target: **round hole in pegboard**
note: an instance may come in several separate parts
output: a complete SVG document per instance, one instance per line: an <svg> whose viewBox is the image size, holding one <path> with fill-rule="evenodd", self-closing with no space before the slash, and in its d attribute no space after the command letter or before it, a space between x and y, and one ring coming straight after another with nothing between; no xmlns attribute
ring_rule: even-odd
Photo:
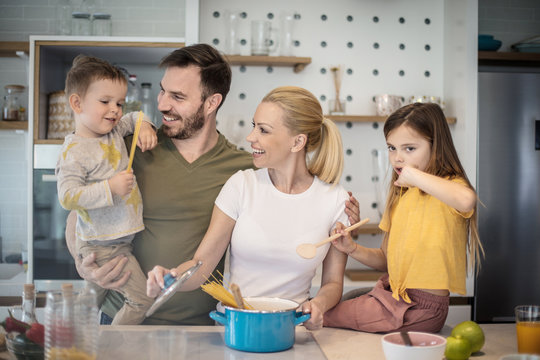
<svg viewBox="0 0 540 360"><path fill-rule="evenodd" d="M352 75L353 73L353 69L349 68L346 70L346 72L348 75Z"/></svg>
<svg viewBox="0 0 540 360"><path fill-rule="evenodd" d="M212 42L214 45L218 45L220 41L218 40L220 39L214 38L212 41Z"/></svg>
<svg viewBox="0 0 540 360"><path fill-rule="evenodd" d="M353 154L351 153L353 153L351 149L347 149L346 151L346 155L350 155L349 156Z"/></svg>
<svg viewBox="0 0 540 360"><path fill-rule="evenodd" d="M353 48L354 44L351 42L347 42L347 47L349 48Z"/></svg>
<svg viewBox="0 0 540 360"><path fill-rule="evenodd" d="M347 101L351 102L353 99L354 98L350 95L349 94L346 98Z"/></svg>
<svg viewBox="0 0 540 360"><path fill-rule="evenodd" d="M398 74L399 74L399 76L403 77L405 75L405 71L404 70L400 70Z"/></svg>
<svg viewBox="0 0 540 360"><path fill-rule="evenodd" d="M375 49L379 49L380 46L378 42L374 42L376 43L373 43L373 48Z"/></svg>
<svg viewBox="0 0 540 360"><path fill-rule="evenodd" d="M242 65L239 67L239 71L243 73L246 72L247 68L246 70L246 66Z"/></svg>
<svg viewBox="0 0 540 360"><path fill-rule="evenodd" d="M241 45L244 46L247 44L247 40L245 39L241 39L240 42Z"/></svg>
<svg viewBox="0 0 540 360"><path fill-rule="evenodd" d="M373 75L376 76L380 73L379 72L377 69L374 69L372 72Z"/></svg>
<svg viewBox="0 0 540 360"><path fill-rule="evenodd" d="M372 125L373 129L378 129L379 125L378 122L374 122Z"/></svg>
<svg viewBox="0 0 540 360"><path fill-rule="evenodd" d="M245 12L241 12L240 15L240 17L244 19L247 18L247 13Z"/></svg>
<svg viewBox="0 0 540 360"><path fill-rule="evenodd" d="M245 121L243 120L239 120L238 124L240 127L244 127L245 125Z"/></svg>
<svg viewBox="0 0 540 360"><path fill-rule="evenodd" d="M320 47L324 47L323 48L327 46L327 45L326 41L321 41L320 45L322 46Z"/></svg>
<svg viewBox="0 0 540 360"><path fill-rule="evenodd" d="M379 181L379 177L377 175L373 175L371 178L372 183L373 182L377 182Z"/></svg>
<svg viewBox="0 0 540 360"><path fill-rule="evenodd" d="M426 25L430 25L431 21L429 18L425 18L424 22L425 22Z"/></svg>
<svg viewBox="0 0 540 360"><path fill-rule="evenodd" d="M398 19L398 20L400 24L404 24L405 22L405 18L401 17Z"/></svg>
<svg viewBox="0 0 540 360"><path fill-rule="evenodd" d="M352 181L352 176L348 175L345 177L346 182L347 181L348 182Z"/></svg>
<svg viewBox="0 0 540 360"><path fill-rule="evenodd" d="M374 16L372 19L372 20L374 23L378 23L379 21L379 17L378 16Z"/></svg>
<svg viewBox="0 0 540 360"><path fill-rule="evenodd" d="M297 13L294 14L294 19L298 20L301 19L301 14Z"/></svg>
<svg viewBox="0 0 540 360"><path fill-rule="evenodd" d="M270 46L273 46L275 42L274 41L273 39L270 39Z"/></svg>
<svg viewBox="0 0 540 360"><path fill-rule="evenodd" d="M299 47L301 43L299 42L301 41L295 40L293 43L293 44L295 47Z"/></svg>
<svg viewBox="0 0 540 360"><path fill-rule="evenodd" d="M430 75L430 71L425 71L424 74L425 77L430 77L431 73Z"/></svg>
<svg viewBox="0 0 540 360"><path fill-rule="evenodd" d="M272 13L268 13L267 16L268 19L271 20L274 18L274 14Z"/></svg>
<svg viewBox="0 0 540 360"><path fill-rule="evenodd" d="M399 47L400 50L404 50L405 48L405 44L401 43L400 42Z"/></svg>
<svg viewBox="0 0 540 360"><path fill-rule="evenodd" d="M372 208L375 209L378 207L377 203L375 202L374 201L371 205Z"/></svg>
<svg viewBox="0 0 540 360"><path fill-rule="evenodd" d="M428 44L426 44L425 47L424 47L426 51L430 51L431 50L431 46Z"/></svg>
<svg viewBox="0 0 540 360"><path fill-rule="evenodd" d="M247 96L243 93L240 93L239 95L239 99L244 100L246 97Z"/></svg>
<svg viewBox="0 0 540 360"><path fill-rule="evenodd" d="M346 127L349 128L349 129L353 127L353 126L352 122L348 121L347 123L346 121Z"/></svg>
<svg viewBox="0 0 540 360"><path fill-rule="evenodd" d="M242 146L240 146L239 149L243 151L245 151L245 148Z"/></svg>
<svg viewBox="0 0 540 360"><path fill-rule="evenodd" d="M352 22L353 20L353 16L349 15L346 17L346 18L348 22Z"/></svg>
<svg viewBox="0 0 540 360"><path fill-rule="evenodd" d="M320 97L320 101L326 101L326 96L325 95L321 95Z"/></svg>
<svg viewBox="0 0 540 360"><path fill-rule="evenodd" d="M321 14L321 19L322 21L326 21L327 19L327 15L323 14L322 16Z"/></svg>
<svg viewBox="0 0 540 360"><path fill-rule="evenodd" d="M213 13L213 17L218 18L220 17L220 12L218 11L214 11Z"/></svg>
<svg viewBox="0 0 540 360"><path fill-rule="evenodd" d="M321 74L326 74L327 71L326 68L321 68L320 71Z"/></svg>
<svg viewBox="0 0 540 360"><path fill-rule="evenodd" d="M272 66L268 66L266 69L267 73L272 73L273 71L273 67Z"/></svg>

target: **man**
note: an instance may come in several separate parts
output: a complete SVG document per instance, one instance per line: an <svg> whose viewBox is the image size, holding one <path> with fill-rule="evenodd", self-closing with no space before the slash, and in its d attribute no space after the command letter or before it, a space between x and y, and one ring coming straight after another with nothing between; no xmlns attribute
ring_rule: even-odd
<svg viewBox="0 0 540 360"><path fill-rule="evenodd" d="M209 225L215 198L228 178L237 171L253 167L251 154L239 150L225 139L216 129L216 115L230 88L231 78L230 66L214 48L205 44L198 44L176 50L163 59L159 67L165 68L158 97L158 109L163 113L163 124L158 133L158 146L152 150L145 152L136 151L133 167L143 199L143 217L145 229L136 235L133 245L133 252L144 272L149 272L157 264L170 268L192 258ZM191 292L177 293L154 313L144 324L165 325L175 324L192 325L203 325L214 324L207 314L216 307L216 301L199 289ZM105 288L114 289L122 285L131 274L123 271L126 259L118 257L98 268L92 255L81 260L76 258L77 270L82 277ZM106 323L121 306L123 300L116 292L110 291L102 307L102 322ZM74 223L70 214L66 230L66 237L71 253L74 246ZM357 200L352 197L347 209L351 222L357 222L359 217ZM216 269L223 272L224 262L223 257ZM128 149L132 144L128 138Z"/></svg>

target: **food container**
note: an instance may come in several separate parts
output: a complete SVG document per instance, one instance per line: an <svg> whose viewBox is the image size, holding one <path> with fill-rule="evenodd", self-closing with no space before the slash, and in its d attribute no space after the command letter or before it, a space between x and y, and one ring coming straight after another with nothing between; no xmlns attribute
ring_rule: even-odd
<svg viewBox="0 0 540 360"><path fill-rule="evenodd" d="M412 342L412 346L406 346L399 331L382 336L381 342L386 360L438 360L443 359L446 345L446 339L441 336L429 333L421 332L407 332Z"/></svg>
<svg viewBox="0 0 540 360"><path fill-rule="evenodd" d="M404 101L403 97L396 95L383 94L374 96L373 100L375 103L376 108L376 112L378 116L388 116L398 109L403 105Z"/></svg>
<svg viewBox="0 0 540 360"><path fill-rule="evenodd" d="M225 306L225 314L214 310L209 314L211 318L225 326L225 342L228 347L238 350L250 352L276 352L286 350L292 347L295 341L295 327L309 319L311 314L304 314L296 311L299 304L291 300L263 297L249 297L244 300L256 310L241 309Z"/></svg>
<svg viewBox="0 0 540 360"><path fill-rule="evenodd" d="M21 85L5 85L5 93L3 106L2 113L2 119L6 121L20 121L25 120L24 117L25 110L20 103L19 98L23 93L25 87Z"/></svg>
<svg viewBox="0 0 540 360"><path fill-rule="evenodd" d="M71 109L69 105L64 91L60 90L49 94L48 120L47 139L64 139L65 136L75 131L75 123Z"/></svg>
<svg viewBox="0 0 540 360"><path fill-rule="evenodd" d="M25 335L19 334L15 332L11 332L6 335L6 346L13 359L22 360L44 360L44 348L37 344L27 339Z"/></svg>

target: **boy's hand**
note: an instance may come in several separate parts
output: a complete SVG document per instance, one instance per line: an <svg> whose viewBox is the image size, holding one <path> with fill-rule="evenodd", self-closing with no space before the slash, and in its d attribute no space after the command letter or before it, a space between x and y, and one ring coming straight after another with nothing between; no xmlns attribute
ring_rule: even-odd
<svg viewBox="0 0 540 360"><path fill-rule="evenodd" d="M118 173L112 177L108 180L109 186L113 194L121 196L125 196L129 194L134 186L135 180L132 170L129 171L125 170Z"/></svg>
<svg viewBox="0 0 540 360"><path fill-rule="evenodd" d="M144 120L141 124L141 126L137 143L142 152L153 149L157 144L157 138L155 128L149 123Z"/></svg>

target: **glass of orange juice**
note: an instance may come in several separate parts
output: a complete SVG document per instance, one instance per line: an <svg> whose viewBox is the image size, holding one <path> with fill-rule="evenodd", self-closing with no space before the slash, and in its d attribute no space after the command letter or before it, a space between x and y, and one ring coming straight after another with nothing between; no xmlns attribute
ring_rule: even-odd
<svg viewBox="0 0 540 360"><path fill-rule="evenodd" d="M518 349L518 353L531 354L540 354L540 305L520 305L515 308Z"/></svg>

